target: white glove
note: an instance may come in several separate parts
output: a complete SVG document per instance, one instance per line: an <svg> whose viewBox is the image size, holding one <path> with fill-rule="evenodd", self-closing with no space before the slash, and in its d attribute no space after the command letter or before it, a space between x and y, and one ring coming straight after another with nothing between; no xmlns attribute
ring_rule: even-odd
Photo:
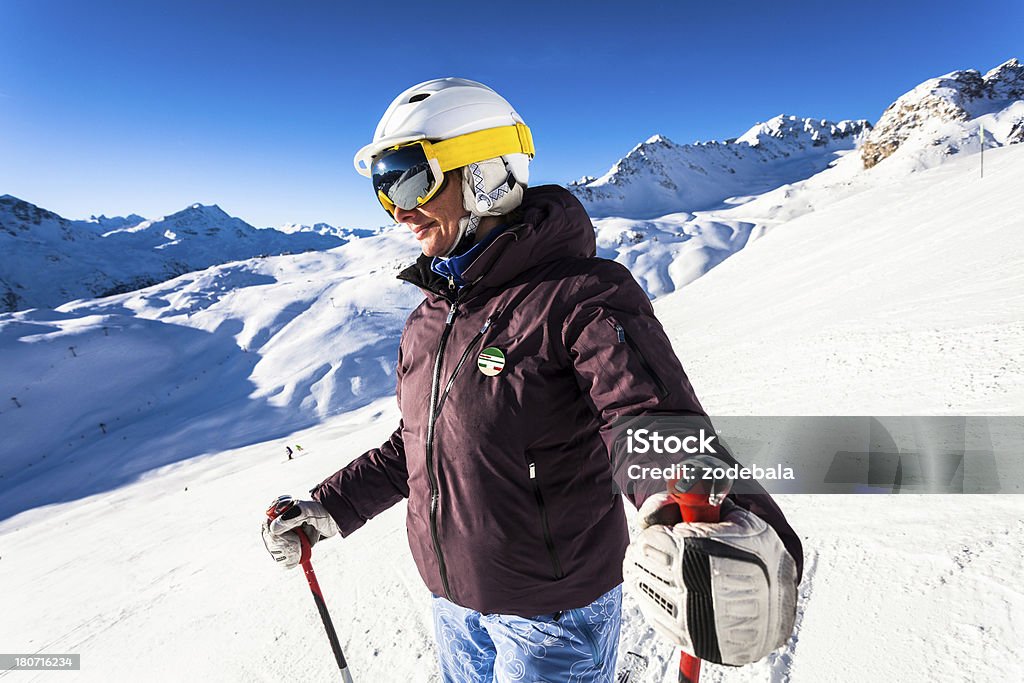
<svg viewBox="0 0 1024 683"><path fill-rule="evenodd" d="M324 507L318 502L310 500L295 501L291 508L275 519L266 519L262 526L262 534L265 546L275 560L288 570L300 564L301 552L301 542L296 533L305 533L311 546L321 539L336 535L339 531L336 523Z"/></svg>
<svg viewBox="0 0 1024 683"><path fill-rule="evenodd" d="M661 634L699 659L738 667L758 660L784 644L793 631L796 612L796 565L773 528L756 515L725 500L721 523L673 523L666 521L673 516L679 521L678 509L667 494L656 494L645 501L639 512L643 530L627 549L624 564L624 581L636 597L647 621Z"/></svg>

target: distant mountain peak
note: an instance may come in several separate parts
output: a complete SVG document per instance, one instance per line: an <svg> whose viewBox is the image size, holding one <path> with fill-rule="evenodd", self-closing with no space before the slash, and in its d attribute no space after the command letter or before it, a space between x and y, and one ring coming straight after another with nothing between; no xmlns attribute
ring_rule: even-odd
<svg viewBox="0 0 1024 683"><path fill-rule="evenodd" d="M204 217L221 218L233 218L216 204L206 205L199 203L194 203L184 209L170 216L164 217L165 219L184 214L191 215L200 215Z"/></svg>
<svg viewBox="0 0 1024 683"><path fill-rule="evenodd" d="M236 230L252 231L256 229L241 219L229 215L216 204L206 205L196 203L174 213L155 219L145 221L122 231L129 232L149 232L155 234L166 235L169 229L172 235L179 232L185 235L196 235L199 230L210 236L223 228L232 228Z"/></svg>
<svg viewBox="0 0 1024 683"><path fill-rule="evenodd" d="M602 177L585 176L570 184L569 188L595 216L622 215L651 217L677 211L704 208L735 194L762 191L797 180L824 169L838 151L852 149L861 135L871 128L867 121L832 121L781 114L751 128L740 137L727 140L678 145L659 133L636 145ZM788 163L788 170L779 174L766 173L770 165Z"/></svg>
<svg viewBox="0 0 1024 683"><path fill-rule="evenodd" d="M6 194L0 197L0 213L9 212L13 217L12 223L16 222L20 224L21 231L27 230L29 225L39 225L46 221L61 225L63 229L67 230L71 222L56 214L12 195ZM0 228L14 235L14 225L8 225L0 214Z"/></svg>
<svg viewBox="0 0 1024 683"><path fill-rule="evenodd" d="M147 286L187 272L223 263L262 256L330 249L361 235L354 231L345 237L332 234L305 233L289 235L273 230L258 230L242 220L229 215L216 205L193 204L175 213L150 221L134 214L128 217L92 216L89 220L72 221L7 194L0 198L0 311L53 306L79 297L104 296Z"/></svg>
<svg viewBox="0 0 1024 683"><path fill-rule="evenodd" d="M1024 98L1024 66L1017 58L1012 58L991 70L984 75L983 80L990 89L993 98L1013 100Z"/></svg>
<svg viewBox="0 0 1024 683"><path fill-rule="evenodd" d="M646 140L641 144L650 145L664 145L675 146L675 143L666 137L660 134L654 134Z"/></svg>
<svg viewBox="0 0 1024 683"><path fill-rule="evenodd" d="M810 142L811 146L822 147L834 140L843 140L860 135L871 128L871 124L865 120L832 122L826 119L801 118L794 115L780 114L766 121L755 125L734 141L736 143L745 143L753 147L758 147L765 143L769 138L776 141Z"/></svg>
<svg viewBox="0 0 1024 683"><path fill-rule="evenodd" d="M126 216L119 216L109 217L103 214L99 215L92 215L86 220L77 222L94 229L98 228L105 232L134 226L146 221L145 217L133 213Z"/></svg>
<svg viewBox="0 0 1024 683"><path fill-rule="evenodd" d="M872 132L865 141L861 153L865 168L871 168L890 156L912 137L922 137L922 146L941 146L945 135L939 131L949 123L964 123L1002 110L1015 101L1024 99L1024 66L1014 57L982 75L979 71L972 69L954 71L925 81L898 98L886 108ZM948 148L950 154L960 147L955 144Z"/></svg>

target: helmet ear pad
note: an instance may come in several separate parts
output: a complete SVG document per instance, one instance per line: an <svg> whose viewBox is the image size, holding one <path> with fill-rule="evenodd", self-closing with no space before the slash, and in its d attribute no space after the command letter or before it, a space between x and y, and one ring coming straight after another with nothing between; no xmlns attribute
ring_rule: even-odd
<svg viewBox="0 0 1024 683"><path fill-rule="evenodd" d="M511 212L521 204L526 182L519 180L514 168L502 156L489 159L469 164L461 169L464 208L475 216L500 216Z"/></svg>

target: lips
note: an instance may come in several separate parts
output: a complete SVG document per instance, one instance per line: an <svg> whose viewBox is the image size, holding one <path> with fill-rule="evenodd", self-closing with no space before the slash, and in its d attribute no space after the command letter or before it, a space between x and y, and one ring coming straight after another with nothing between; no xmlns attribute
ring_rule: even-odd
<svg viewBox="0 0 1024 683"><path fill-rule="evenodd" d="M421 240L425 237L427 232L433 228L437 226L436 222L432 222L421 226L417 226L411 225L409 226L415 236L417 240Z"/></svg>

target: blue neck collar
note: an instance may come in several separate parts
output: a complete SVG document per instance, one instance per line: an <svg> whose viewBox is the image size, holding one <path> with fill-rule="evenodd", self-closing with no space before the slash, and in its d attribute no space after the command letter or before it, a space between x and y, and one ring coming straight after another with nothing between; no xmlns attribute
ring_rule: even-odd
<svg viewBox="0 0 1024 683"><path fill-rule="evenodd" d="M471 245L469 249L460 254L448 258L434 257L430 268L436 273L444 277L457 288L461 289L466 283L463 276L465 270L486 247L493 242L495 238L503 232L509 226L497 226L481 240Z"/></svg>

